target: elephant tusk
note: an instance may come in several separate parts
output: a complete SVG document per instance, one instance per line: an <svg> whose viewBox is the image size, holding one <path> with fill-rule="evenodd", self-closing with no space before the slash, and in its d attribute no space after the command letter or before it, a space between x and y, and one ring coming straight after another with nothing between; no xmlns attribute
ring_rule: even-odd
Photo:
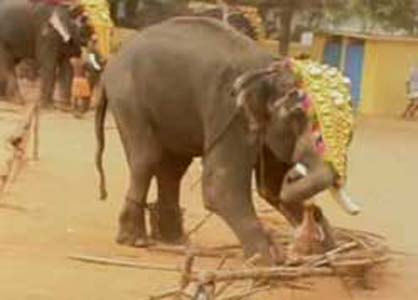
<svg viewBox="0 0 418 300"><path fill-rule="evenodd" d="M351 215L355 215L359 214L361 210L359 206L349 197L345 189L343 188L336 188L332 187L330 190L331 194L333 197L343 209L345 211Z"/></svg>
<svg viewBox="0 0 418 300"><path fill-rule="evenodd" d="M302 163L298 163L295 165L295 169L301 176L306 177L308 175L308 171L307 167L303 164Z"/></svg>

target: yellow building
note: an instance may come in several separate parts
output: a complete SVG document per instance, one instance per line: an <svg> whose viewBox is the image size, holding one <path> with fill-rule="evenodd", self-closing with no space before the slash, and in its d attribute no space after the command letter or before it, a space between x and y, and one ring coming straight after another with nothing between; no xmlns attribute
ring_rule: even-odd
<svg viewBox="0 0 418 300"><path fill-rule="evenodd" d="M407 103L406 86L410 70L414 64L418 65L418 38L407 37L379 36L340 33L317 33L311 51L313 59L339 68L352 80L352 93L354 103L360 113L371 115L399 115Z"/></svg>

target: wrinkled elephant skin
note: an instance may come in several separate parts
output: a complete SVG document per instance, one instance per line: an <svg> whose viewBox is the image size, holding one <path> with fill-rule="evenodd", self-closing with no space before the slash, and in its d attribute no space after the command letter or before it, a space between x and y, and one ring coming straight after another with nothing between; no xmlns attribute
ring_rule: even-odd
<svg viewBox="0 0 418 300"><path fill-rule="evenodd" d="M273 57L250 39L217 21L206 18L187 17L172 19L144 30L109 61L103 76L102 98L96 113L96 132L99 144L96 161L100 174L101 197L106 198L105 182L102 164L102 155L104 148L104 122L107 105L113 113L126 155L130 172L130 183L120 221L119 242L132 245L147 238L144 217L147 194L152 177L156 177L158 190L159 237L164 241L173 243L181 239L183 234L181 210L179 204L180 181L194 157L203 156L203 170L202 187L205 207L223 219L240 241L247 257L260 253L262 263L283 262L283 253L274 243L257 218L252 200L251 182L255 170L260 194L285 215L294 226L302 221L303 206L298 202L287 205L278 198L286 174L292 167L295 148L301 149L301 161L315 157L316 165L321 166L319 158L308 142L299 143L307 129L308 118L303 110L298 108L298 93L292 92L297 84L294 75L285 63L275 61ZM319 209L317 213L318 222L327 224ZM312 166L310 172L315 173L316 167Z"/></svg>
<svg viewBox="0 0 418 300"><path fill-rule="evenodd" d="M81 56L81 47L86 41L90 33L87 25L78 25L72 10L68 7L39 3L35 4L28 0L1 0L0 5L0 81L11 83L16 82L15 68L18 63L26 58L35 60L41 79L41 101L45 104L51 104L57 70L63 101L69 103L70 99L72 76L72 68L69 60L73 56Z"/></svg>

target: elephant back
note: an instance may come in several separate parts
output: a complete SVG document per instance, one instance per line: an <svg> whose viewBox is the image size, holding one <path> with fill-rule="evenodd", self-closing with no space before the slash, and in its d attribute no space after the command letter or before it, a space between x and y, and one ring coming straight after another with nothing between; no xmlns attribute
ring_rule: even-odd
<svg viewBox="0 0 418 300"><path fill-rule="evenodd" d="M15 60L27 57L33 57L34 55L36 25L32 17L32 11L28 8L28 4L26 1L16 0L4 0L0 2L0 42L7 48L11 50Z"/></svg>

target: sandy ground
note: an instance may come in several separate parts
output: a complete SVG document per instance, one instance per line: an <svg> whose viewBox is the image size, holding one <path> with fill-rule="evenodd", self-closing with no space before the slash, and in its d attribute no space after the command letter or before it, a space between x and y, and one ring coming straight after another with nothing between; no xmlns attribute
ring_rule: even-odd
<svg viewBox="0 0 418 300"><path fill-rule="evenodd" d="M67 256L71 254L122 256L142 262L164 263L176 266L182 262L181 258L170 255L158 255L115 245L114 239L117 228L117 218L127 183L126 164L116 132L110 125L107 131L106 167L110 197L105 203L98 200L97 179L93 163L95 145L92 117L81 120L75 119L67 114L47 112L42 116L41 133L41 160L29 164L11 191L0 203L0 299L11 300L87 299L92 300L116 299L120 300L143 299L152 293L177 284L178 276L172 273L139 270L116 267L91 265L69 260ZM397 257L380 275L372 279L374 289L346 289L343 281L336 278L316 281L313 292L284 290L260 296L260 298L301 299L362 299L399 300L418 299L418 216L417 186L418 123L387 119L366 119L360 121L352 148L349 187L351 194L363 205L363 213L357 217L348 217L324 196L321 201L333 224L373 231L387 236L393 248L409 254ZM186 226L190 227L204 215L199 186L192 188L192 184L199 176L199 165L194 163L184 181L182 193L182 204L186 209ZM195 244L218 245L235 241L229 230L217 218L213 218L194 239ZM150 200L155 200L155 189L150 193ZM200 261L199 263L208 264L216 262ZM0 127L5 126L5 122L0 121Z"/></svg>

